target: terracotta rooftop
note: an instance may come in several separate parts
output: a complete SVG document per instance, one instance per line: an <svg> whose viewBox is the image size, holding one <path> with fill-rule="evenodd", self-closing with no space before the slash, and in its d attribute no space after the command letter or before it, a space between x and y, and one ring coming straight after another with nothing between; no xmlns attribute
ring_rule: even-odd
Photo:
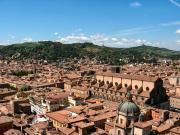
<svg viewBox="0 0 180 135"><path fill-rule="evenodd" d="M115 112L109 111L111 112L104 113L94 116L93 116L89 119L92 121L97 121L109 118L114 117L118 114L114 111Z"/></svg>
<svg viewBox="0 0 180 135"><path fill-rule="evenodd" d="M7 116L1 116L0 119L0 124L8 123L13 122L11 118Z"/></svg>
<svg viewBox="0 0 180 135"><path fill-rule="evenodd" d="M83 122L78 122L73 125L77 126L82 129L84 128L91 127L95 125L94 122L87 123Z"/></svg>
<svg viewBox="0 0 180 135"><path fill-rule="evenodd" d="M60 127L59 129L58 127L59 131L63 133L63 135L73 135L71 134L77 135L76 134L75 129L71 128L64 127ZM77 134L78 135L78 132ZM74 134L74 133L75 133L75 134Z"/></svg>
<svg viewBox="0 0 180 135"><path fill-rule="evenodd" d="M23 135L23 133L18 130L14 129L11 129L7 131L3 134L6 135Z"/></svg>
<svg viewBox="0 0 180 135"><path fill-rule="evenodd" d="M112 122L105 122L105 123L113 128L114 128L114 123ZM121 128L125 129L124 128L126 127L121 124L117 124L116 122L115 126Z"/></svg>
<svg viewBox="0 0 180 135"><path fill-rule="evenodd" d="M107 135L109 133L106 133L103 129L97 128L96 127L96 131L90 134L93 135Z"/></svg>
<svg viewBox="0 0 180 135"><path fill-rule="evenodd" d="M170 128L170 132L178 134L180 134L180 126L176 126L178 127L175 127L171 129Z"/></svg>
<svg viewBox="0 0 180 135"><path fill-rule="evenodd" d="M67 92L52 92L54 93L50 93L46 95L46 99L54 99L54 100L68 97L69 95L69 93Z"/></svg>
<svg viewBox="0 0 180 135"><path fill-rule="evenodd" d="M152 126L153 121L152 120L150 121L141 122L137 122L133 125L136 127L143 128L150 126Z"/></svg>
<svg viewBox="0 0 180 135"><path fill-rule="evenodd" d="M31 128L25 128L24 131L29 135L34 135L34 130Z"/></svg>
<svg viewBox="0 0 180 135"><path fill-rule="evenodd" d="M86 106L72 106L74 107L67 108L67 110L78 114L82 113L84 108L86 108Z"/></svg>
<svg viewBox="0 0 180 135"><path fill-rule="evenodd" d="M82 91L87 91L89 89L87 87L83 86L73 86L72 89L76 89Z"/></svg>
<svg viewBox="0 0 180 135"><path fill-rule="evenodd" d="M48 126L48 123L46 122L39 122L41 123L37 123L33 125L32 124L32 128L37 130L39 130L37 131L41 133L43 130L44 129Z"/></svg>
<svg viewBox="0 0 180 135"><path fill-rule="evenodd" d="M84 116L79 116L81 115L76 116L72 116L70 111L66 110L61 110L63 111L58 111L45 114L48 116L48 117L61 123L72 123L82 121L86 119Z"/></svg>
<svg viewBox="0 0 180 135"><path fill-rule="evenodd" d="M158 126L156 130L160 133L165 131L171 128L172 126L169 124L165 124L167 123L163 124L162 123L159 127Z"/></svg>

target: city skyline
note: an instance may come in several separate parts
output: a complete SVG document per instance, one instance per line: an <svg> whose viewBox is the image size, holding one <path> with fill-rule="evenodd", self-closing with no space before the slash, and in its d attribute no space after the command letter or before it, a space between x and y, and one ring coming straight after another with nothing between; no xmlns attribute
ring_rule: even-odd
<svg viewBox="0 0 180 135"><path fill-rule="evenodd" d="M77 0L76 1L70 0L37 0L39 1L31 0L24 1L22 0L0 0L0 7L1 22L0 29L0 44L4 45L23 42L27 42L43 40L48 40L57 41L65 43L84 42L92 42L98 45L104 45L112 47L129 47L144 44L166 48L180 51L180 13L180 0L160 0L156 1L140 0L114 0L110 1L100 0L93 0L89 1Z"/></svg>

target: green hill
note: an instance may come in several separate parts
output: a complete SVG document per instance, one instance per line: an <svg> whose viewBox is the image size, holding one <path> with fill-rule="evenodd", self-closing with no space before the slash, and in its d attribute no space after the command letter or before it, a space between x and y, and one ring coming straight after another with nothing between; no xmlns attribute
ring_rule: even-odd
<svg viewBox="0 0 180 135"><path fill-rule="evenodd" d="M179 59L180 57L180 52L176 51L168 50L168 49L149 46L144 45L136 47L126 48L113 48L102 46L95 45L91 43L81 43L67 44L63 44L58 42L46 41L41 41L39 42L31 42L18 44L14 44L6 46L0 46L0 55L5 58L14 59L32 59L30 58L43 59L50 60L54 61L63 58L72 58L76 57L78 58L82 58L86 56L90 58L95 58L98 60L100 60L105 63L118 64L126 62L155 62L158 58L162 58Z"/></svg>

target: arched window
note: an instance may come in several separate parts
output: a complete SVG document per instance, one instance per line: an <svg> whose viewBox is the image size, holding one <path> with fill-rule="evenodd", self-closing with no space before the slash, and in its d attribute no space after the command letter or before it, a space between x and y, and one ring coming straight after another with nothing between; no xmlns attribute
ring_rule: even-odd
<svg viewBox="0 0 180 135"><path fill-rule="evenodd" d="M138 89L138 87L139 86L135 85L135 89Z"/></svg>
<svg viewBox="0 0 180 135"><path fill-rule="evenodd" d="M123 119L120 119L120 123L122 124L123 123Z"/></svg>
<svg viewBox="0 0 180 135"><path fill-rule="evenodd" d="M118 130L118 135L121 135L121 130Z"/></svg>
<svg viewBox="0 0 180 135"><path fill-rule="evenodd" d="M118 86L118 84L119 83L115 82L115 86Z"/></svg>

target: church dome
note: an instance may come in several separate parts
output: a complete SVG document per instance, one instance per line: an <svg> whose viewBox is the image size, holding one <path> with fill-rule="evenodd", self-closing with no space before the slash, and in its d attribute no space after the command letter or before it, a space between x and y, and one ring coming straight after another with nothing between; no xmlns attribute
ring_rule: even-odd
<svg viewBox="0 0 180 135"><path fill-rule="evenodd" d="M130 93L127 93L127 97L126 95L127 99L127 100L119 105L118 107L118 111L128 116L138 116L140 114L140 110L138 106L132 101L132 98Z"/></svg>

